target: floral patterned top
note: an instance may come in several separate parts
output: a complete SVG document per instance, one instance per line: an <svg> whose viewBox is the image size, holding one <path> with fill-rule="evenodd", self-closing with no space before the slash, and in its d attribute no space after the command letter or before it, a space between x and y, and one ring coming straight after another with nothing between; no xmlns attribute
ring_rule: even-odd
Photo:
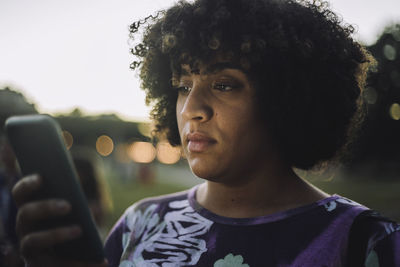
<svg viewBox="0 0 400 267"><path fill-rule="evenodd" d="M113 228L106 242L105 249L110 266L131 267L158 267L197 266L232 267L277 266L344 266L348 256L347 249L349 232L354 219L367 208L343 197L335 195L305 206L261 217L236 219L219 216L200 206L195 197L197 186L188 191L144 200L129 207ZM400 266L400 226L396 223L384 221L377 221L369 228L367 252L365 252L366 266Z"/></svg>

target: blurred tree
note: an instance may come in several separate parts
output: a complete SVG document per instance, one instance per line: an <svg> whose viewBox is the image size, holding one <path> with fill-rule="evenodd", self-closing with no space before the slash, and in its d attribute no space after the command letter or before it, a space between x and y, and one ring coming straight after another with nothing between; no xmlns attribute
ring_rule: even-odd
<svg viewBox="0 0 400 267"><path fill-rule="evenodd" d="M15 91L8 87L0 89L0 125L2 126L0 130L3 130L4 123L7 118L13 115L33 114L38 113L35 107L35 105L27 101L27 99L19 92Z"/></svg>
<svg viewBox="0 0 400 267"><path fill-rule="evenodd" d="M56 116L57 121L58 121L63 129L69 131L72 135L74 139L74 143L80 145L93 147L97 139L100 135L108 135L114 140L120 142L128 142L137 140L144 141L150 140L139 132L139 123L124 121L114 114L104 114L96 116L87 116L78 108L74 108L70 113ZM2 132L5 120L9 117L13 115L34 114L38 113L34 104L30 103L26 99L21 93L11 89L8 86L0 90L0 135Z"/></svg>
<svg viewBox="0 0 400 267"><path fill-rule="evenodd" d="M360 137L360 141L355 150L355 155L353 163L349 166L350 170L355 171L364 170L363 174L372 176L378 179L393 178L400 179L400 76L400 24L387 26L376 43L368 47L369 50L378 62L377 69L373 70L369 78L367 87L364 93L364 96L368 104L368 114L366 118L366 122Z"/></svg>
<svg viewBox="0 0 400 267"><path fill-rule="evenodd" d="M76 109L72 109L74 110L70 112L69 116L72 117L81 117L83 116L83 112L78 108L74 108Z"/></svg>
<svg viewBox="0 0 400 267"><path fill-rule="evenodd" d="M95 116L86 116L78 109L74 109L70 114L57 116L56 119L60 124L63 129L69 131L73 137L74 146L75 145L94 147L98 137L102 135L106 135L112 138L117 143L121 142L124 143L138 140L143 141L147 141L150 139L142 135L139 131L139 122L132 122L124 121L114 114L106 114Z"/></svg>

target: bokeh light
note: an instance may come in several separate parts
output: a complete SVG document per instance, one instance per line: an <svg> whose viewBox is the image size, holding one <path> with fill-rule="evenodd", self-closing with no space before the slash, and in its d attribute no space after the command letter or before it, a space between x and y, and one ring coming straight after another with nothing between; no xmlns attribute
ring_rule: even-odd
<svg viewBox="0 0 400 267"><path fill-rule="evenodd" d="M68 150L72 147L73 143L73 137L71 133L65 130L63 130L62 133L65 145Z"/></svg>
<svg viewBox="0 0 400 267"><path fill-rule="evenodd" d="M99 137L98 138L96 142L96 149L99 154L103 156L107 156L111 154L114 148L114 144L112 139L108 136L107 135L103 135Z"/></svg>
<svg viewBox="0 0 400 267"><path fill-rule="evenodd" d="M378 95L376 90L375 89L371 87L367 87L364 92L364 97L365 99L368 104L375 104L377 100Z"/></svg>
<svg viewBox="0 0 400 267"><path fill-rule="evenodd" d="M400 31L394 31L391 33L394 39L398 42L400 42Z"/></svg>
<svg viewBox="0 0 400 267"><path fill-rule="evenodd" d="M179 161L179 160L181 156L181 152L179 148L177 147L173 147L167 142L159 142L157 145L157 158L161 163L168 164L173 164Z"/></svg>
<svg viewBox="0 0 400 267"><path fill-rule="evenodd" d="M156 155L156 150L152 144L148 142L134 142L129 146L128 150L128 154L131 159L136 162L141 163L149 163L153 161L155 159Z"/></svg>
<svg viewBox="0 0 400 267"><path fill-rule="evenodd" d="M399 120L400 118L400 105L397 103L393 103L390 108L389 113L392 119L397 120Z"/></svg>
<svg viewBox="0 0 400 267"><path fill-rule="evenodd" d="M384 55L387 59L392 61L396 59L396 50L393 46L389 44L385 44L383 48L383 53Z"/></svg>

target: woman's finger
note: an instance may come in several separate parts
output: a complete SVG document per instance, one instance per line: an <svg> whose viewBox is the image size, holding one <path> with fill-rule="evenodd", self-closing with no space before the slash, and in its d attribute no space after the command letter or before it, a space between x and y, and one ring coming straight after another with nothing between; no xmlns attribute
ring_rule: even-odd
<svg viewBox="0 0 400 267"><path fill-rule="evenodd" d="M33 259L40 257L44 257L48 256L50 249L54 247L54 245L78 238L81 235L82 231L80 227L76 225L72 225L74 226L62 227L53 229L39 232L34 232L23 237L20 244L21 253L26 260Z"/></svg>
<svg viewBox="0 0 400 267"><path fill-rule="evenodd" d="M56 217L64 215L68 213L71 209L71 205L67 201L63 200L53 199L43 200L39 201L29 202L25 204L20 207L17 216L16 225L16 229L19 236L22 236L32 231L34 227L38 225L39 222L47 219Z"/></svg>
<svg viewBox="0 0 400 267"><path fill-rule="evenodd" d="M13 197L16 203L17 207L19 207L23 205L23 203L27 202L29 198L33 195L33 193L39 189L42 181L41 180L40 176L36 174L32 174L23 178L15 184L15 185L12 190Z"/></svg>

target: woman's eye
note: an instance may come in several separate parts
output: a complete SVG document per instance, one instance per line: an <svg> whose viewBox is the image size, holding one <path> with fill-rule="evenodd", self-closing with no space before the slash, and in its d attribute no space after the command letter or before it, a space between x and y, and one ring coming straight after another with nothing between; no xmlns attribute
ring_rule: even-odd
<svg viewBox="0 0 400 267"><path fill-rule="evenodd" d="M236 88L237 87L233 85L228 83L224 83L216 82L218 83L214 83L213 88L220 91L230 91Z"/></svg>
<svg viewBox="0 0 400 267"><path fill-rule="evenodd" d="M186 94L190 92L191 90L191 88L187 86L181 86L177 88L178 92L184 94Z"/></svg>

